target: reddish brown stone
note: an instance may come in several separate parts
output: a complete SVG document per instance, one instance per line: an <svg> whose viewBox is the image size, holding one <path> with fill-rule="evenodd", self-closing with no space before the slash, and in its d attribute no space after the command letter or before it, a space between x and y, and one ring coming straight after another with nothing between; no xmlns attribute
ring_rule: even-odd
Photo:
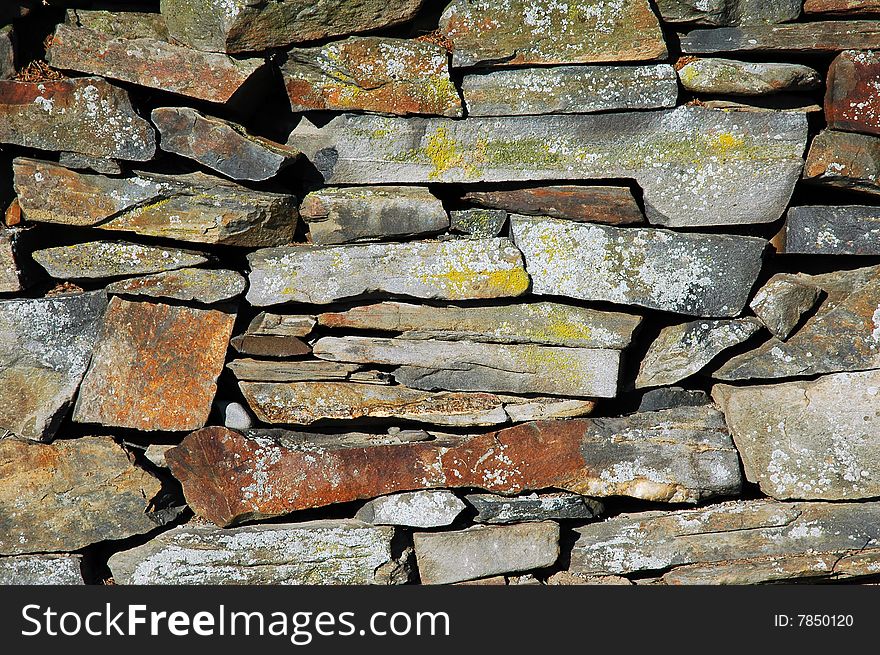
<svg viewBox="0 0 880 655"><path fill-rule="evenodd" d="M6 210L4 219L6 226L13 227L20 224L22 219L21 214L21 208L17 198L15 198L10 204Z"/></svg>
<svg viewBox="0 0 880 655"><path fill-rule="evenodd" d="M814 138L809 150L803 174L803 179L813 183L842 188L874 194L880 194L880 137L864 135L833 130L824 130Z"/></svg>
<svg viewBox="0 0 880 655"><path fill-rule="evenodd" d="M880 0L806 0L804 4L803 10L805 14L818 14L849 17L854 16L873 15L880 14Z"/></svg>
<svg viewBox="0 0 880 655"><path fill-rule="evenodd" d="M873 51L845 51L835 58L829 69L824 107L829 128L872 134L880 134L880 91L877 87L877 81L880 77L880 53Z"/></svg>
<svg viewBox="0 0 880 655"><path fill-rule="evenodd" d="M541 215L586 222L594 222L612 224L626 224L643 222L643 215L629 189L624 187L588 186L564 185L510 190L477 191L466 193L463 199L479 206L505 210L511 213L530 215Z"/></svg>
<svg viewBox="0 0 880 655"><path fill-rule="evenodd" d="M206 424L216 390L216 381L223 368L227 347L235 319L234 315L220 311L195 309L147 302L130 302L115 296L110 302L94 356L82 384L73 417L74 421L147 430L179 431L197 429Z"/></svg>

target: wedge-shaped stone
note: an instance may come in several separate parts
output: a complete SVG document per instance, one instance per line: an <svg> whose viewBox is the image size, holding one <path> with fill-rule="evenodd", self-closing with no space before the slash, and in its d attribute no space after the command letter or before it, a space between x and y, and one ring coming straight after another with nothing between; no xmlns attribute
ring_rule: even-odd
<svg viewBox="0 0 880 655"><path fill-rule="evenodd" d="M54 68L82 72L215 103L227 103L264 64L263 59L234 59L221 54L206 53L172 44L160 38L142 35L132 38L111 30L107 32L62 23L58 25L47 53L48 60Z"/></svg>
<svg viewBox="0 0 880 655"><path fill-rule="evenodd" d="M821 290L807 278L795 275L777 274L772 277L755 295L749 306L763 323L776 338L784 341L793 333L805 314L815 307L821 294Z"/></svg>
<svg viewBox="0 0 880 655"><path fill-rule="evenodd" d="M156 137L152 126L134 111L126 91L97 77L49 80L42 82L0 81L0 142L31 148L52 151L64 150L91 156L137 161L152 160L156 150Z"/></svg>
<svg viewBox="0 0 880 655"><path fill-rule="evenodd" d="M279 361L242 358L231 361L227 366L239 381L274 382L334 381L350 379L352 375L364 368L358 365L316 360L293 360Z"/></svg>
<svg viewBox="0 0 880 655"><path fill-rule="evenodd" d="M15 293L23 289L17 258L15 242L15 232L0 226L0 293Z"/></svg>
<svg viewBox="0 0 880 655"><path fill-rule="evenodd" d="M675 70L668 63L649 66L564 66L558 67L504 70L465 75L462 89L469 116L499 116L597 112L613 110L631 110L675 107L678 94L678 85Z"/></svg>
<svg viewBox="0 0 880 655"><path fill-rule="evenodd" d="M509 497L490 494L470 494L465 497L466 502L478 511L473 520L480 523L499 524L553 520L583 520L595 518L603 512L603 505L598 501L576 494L556 492Z"/></svg>
<svg viewBox="0 0 880 655"><path fill-rule="evenodd" d="M718 58L700 58L685 64L678 72L678 76L685 89L698 93L755 96L773 94L785 91L813 90L822 86L822 76L814 69L803 65L783 63L757 63Z"/></svg>
<svg viewBox="0 0 880 655"><path fill-rule="evenodd" d="M832 53L850 49L861 50L880 47L880 26L876 21L866 20L807 22L778 25L759 25L740 28L736 27L694 30L681 38L682 52L689 54L698 54L722 52L751 52Z"/></svg>
<svg viewBox="0 0 880 655"><path fill-rule="evenodd" d="M544 408L542 419L563 418L588 415L596 405L590 401L567 401L551 398L520 398L496 395L491 393L427 392L400 386L387 386L360 383L327 381L283 383L241 382L239 386L250 407L261 421L272 424L308 425L323 420L349 420L365 418L393 418L446 426L490 426L503 424L525 411L534 413L540 407Z"/></svg>
<svg viewBox="0 0 880 655"><path fill-rule="evenodd" d="M115 241L94 241L65 246L61 246L35 251L32 256L54 279L106 278L148 274L200 265L209 262L207 256L194 251L143 245L129 242Z"/></svg>
<svg viewBox="0 0 880 655"><path fill-rule="evenodd" d="M880 367L880 266L812 276L798 275L805 283L819 288L827 294L815 314L793 335L785 343L774 337L757 349L733 357L713 374L716 379L735 380L807 376L825 373L862 370Z"/></svg>
<svg viewBox="0 0 880 655"><path fill-rule="evenodd" d="M827 87L824 106L828 127L839 130L880 135L880 91L876 87L876 81L880 74L880 52L872 51L846 51L836 57L829 68Z"/></svg>
<svg viewBox="0 0 880 655"><path fill-rule="evenodd" d="M15 186L25 218L32 221L94 227L193 242L253 247L281 245L292 241L297 220L296 199L290 195L254 191L233 182L200 173L173 176L139 172L124 178L79 173L48 162L19 158L14 161Z"/></svg>
<svg viewBox="0 0 880 655"><path fill-rule="evenodd" d="M454 67L537 64L554 64L649 60L665 58L667 50L658 21L647 0L626 0L610 3L599 0L571 0L564 4L552 0L453 0L447 7L440 20L440 33L451 43Z"/></svg>
<svg viewBox="0 0 880 655"><path fill-rule="evenodd" d="M644 217L630 190L624 187L561 185L507 190L470 191L463 196L464 200L480 206L499 209L515 214L547 216L585 222L592 222L612 224L644 223Z"/></svg>
<svg viewBox="0 0 880 655"><path fill-rule="evenodd" d="M727 235L685 234L649 228L628 228L576 223L562 220L512 216L511 221L511 236L525 257L527 270L533 282L532 293L635 305L696 316L737 316L744 307L761 268L762 258L767 242L760 238Z"/></svg>
<svg viewBox="0 0 880 655"><path fill-rule="evenodd" d="M810 381L743 387L716 385L713 389L713 398L721 407L743 461L746 478L759 484L763 493L778 499L841 500L857 500L880 497L880 370L832 374Z"/></svg>
<svg viewBox="0 0 880 655"><path fill-rule="evenodd" d="M803 9L805 14L827 15L848 17L849 16L874 15L880 14L880 1L876 0L805 0Z"/></svg>
<svg viewBox="0 0 880 655"><path fill-rule="evenodd" d="M231 344L239 353L269 357L291 357L311 353L311 348L300 338L307 336L316 324L315 316L280 315L261 312L251 322L245 332L232 339Z"/></svg>
<svg viewBox="0 0 880 655"><path fill-rule="evenodd" d="M131 302L115 296L110 302L92 361L83 381L73 415L73 421L147 430L190 430L200 428L206 424L216 390L216 381L222 370L235 316L225 312L143 302Z"/></svg>
<svg viewBox="0 0 880 655"><path fill-rule="evenodd" d="M73 551L101 541L123 539L155 529L160 523L153 518L151 504L162 488L160 481L131 462L129 454L111 437L82 437L49 444L38 444L12 438L0 439L0 525L0 555Z"/></svg>
<svg viewBox="0 0 880 655"><path fill-rule="evenodd" d="M0 558L0 585L49 585L54 586L85 585L81 571L81 555L41 555L37 554Z"/></svg>
<svg viewBox="0 0 880 655"><path fill-rule="evenodd" d="M451 491L441 490L427 490L389 495L368 501L356 514L357 519L376 525L398 525L423 528L444 527L452 524L467 506Z"/></svg>
<svg viewBox="0 0 880 655"><path fill-rule="evenodd" d="M144 296L158 298L168 298L185 301L195 301L206 304L213 304L233 299L244 292L247 280L240 274L232 270L188 268L114 282L106 287L108 293L117 295Z"/></svg>
<svg viewBox="0 0 880 655"><path fill-rule="evenodd" d="M89 364L108 300L103 292L89 292L81 294L51 298L3 300L0 304L0 399L0 429L31 439L51 440L71 403Z"/></svg>
<svg viewBox="0 0 880 655"><path fill-rule="evenodd" d="M811 144L804 169L803 178L811 183L880 195L880 137L850 133L833 130L824 130L814 138Z"/></svg>
<svg viewBox="0 0 880 655"><path fill-rule="evenodd" d="M772 24L792 21L800 17L802 0L655 0L662 20L669 23L689 23L716 26Z"/></svg>
<svg viewBox="0 0 880 655"><path fill-rule="evenodd" d="M314 344L313 351L318 358L334 361L399 366L394 374L399 383L418 389L434 390L556 394L579 397L612 397L616 396L621 354L619 350L590 348L568 348L538 345L496 344L467 341L449 341L390 339L363 337L323 337Z"/></svg>
<svg viewBox="0 0 880 655"><path fill-rule="evenodd" d="M367 184L497 182L634 178L642 188L649 221L674 227L771 222L782 216L802 168L808 127L804 115L776 113L721 112L686 105L673 110L575 116L473 118L463 122L441 119L381 117L345 114L319 128L304 119L292 133L288 143L304 152L329 184Z"/></svg>
<svg viewBox="0 0 880 655"><path fill-rule="evenodd" d="M635 383L636 388L672 385L697 373L705 367L722 352L747 340L762 327L762 323L753 317L734 320L701 320L670 326L661 330L660 334L650 347L641 363L639 373Z"/></svg>
<svg viewBox="0 0 880 655"><path fill-rule="evenodd" d="M338 244L362 240L379 240L390 237L413 236L444 231L449 225L449 218L441 201L425 187L411 187L375 186L371 187L328 187L308 194L303 200L300 210L302 216L309 225L309 231L312 242L316 244Z"/></svg>
<svg viewBox="0 0 880 655"><path fill-rule="evenodd" d="M314 522L248 526L227 530L198 525L177 527L138 547L117 553L110 558L109 565L117 584L150 585L274 585L391 584L389 570L396 568L390 551L394 528L375 527L353 520L327 520Z"/></svg>
<svg viewBox="0 0 880 655"><path fill-rule="evenodd" d="M560 532L558 524L550 522L505 526L477 526L463 531L451 532L415 533L413 539L420 577L422 584L446 584L496 575L545 568L554 565L560 554L559 538Z"/></svg>
<svg viewBox="0 0 880 655"><path fill-rule="evenodd" d="M263 306L292 302L325 304L378 292L429 299L454 300L496 298L522 295L529 289L529 278L525 271L520 251L507 239L474 239L325 247L317 246L299 246L261 250L247 256L251 269L247 299L252 305Z"/></svg>
<svg viewBox="0 0 880 655"><path fill-rule="evenodd" d="M405 23L414 18L426 0L364 0L354 3L349 0L279 0L269 3L259 0L161 0L161 12L174 39L201 50L236 53L262 51L301 42L306 42L376 30Z"/></svg>
<svg viewBox="0 0 880 655"><path fill-rule="evenodd" d="M665 502L690 502L738 493L741 485L739 460L721 414L707 406L633 415L615 419L579 419L530 423L478 436L404 440L384 436L369 441L349 434L330 436L260 433L248 436L223 428L206 428L191 434L165 455L173 475L181 481L187 501L198 515L224 526L247 520L284 515L299 510L405 491L442 488L471 488L505 494L554 488L591 496L625 495Z"/></svg>
<svg viewBox="0 0 880 655"><path fill-rule="evenodd" d="M259 181L270 179L301 155L297 150L261 137L251 135L240 125L206 115L188 107L165 107L154 109L151 114L151 119L161 135L161 148L195 161L234 180Z"/></svg>
<svg viewBox="0 0 880 655"><path fill-rule="evenodd" d="M781 564L801 562L787 577L823 577L834 574L826 568L809 568L815 559L805 555L826 555L849 558L860 553L871 555L876 563L880 557L880 503L783 503L767 500L729 502L693 510L654 511L623 515L575 529L579 536L571 555L571 571L584 575L623 574L672 569L671 576L681 566L705 564L703 583L721 583L727 581L732 563L740 562L748 568L753 561L766 567L775 560ZM755 581L774 580L772 572L770 577ZM716 565L718 576L712 575Z"/></svg>
<svg viewBox="0 0 880 655"><path fill-rule="evenodd" d="M785 232L784 252L801 254L854 255L880 255L880 208L871 206L809 206L793 207L788 211Z"/></svg>

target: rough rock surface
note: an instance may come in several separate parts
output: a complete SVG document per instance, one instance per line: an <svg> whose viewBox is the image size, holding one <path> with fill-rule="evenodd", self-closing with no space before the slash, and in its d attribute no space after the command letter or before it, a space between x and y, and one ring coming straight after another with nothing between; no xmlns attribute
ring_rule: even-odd
<svg viewBox="0 0 880 655"><path fill-rule="evenodd" d="M15 72L15 51L13 29L11 25L0 27L0 80L4 80L13 76Z"/></svg>
<svg viewBox="0 0 880 655"><path fill-rule="evenodd" d="M452 492L441 490L429 490L383 496L369 501L357 512L356 518L370 524L379 525L396 525L423 528L445 527L453 523L467 506Z"/></svg>
<svg viewBox="0 0 880 655"><path fill-rule="evenodd" d="M311 347L301 339L310 334L316 322L315 317L303 315L280 315L261 312L251 322L245 332L231 339L231 344L239 353L269 357L291 357L311 353Z"/></svg>
<svg viewBox="0 0 880 655"><path fill-rule="evenodd" d="M598 501L576 494L556 492L509 497L490 494L470 494L465 497L466 502L478 512L474 519L477 523L498 524L552 520L583 520L596 518L603 512L603 505Z"/></svg>
<svg viewBox="0 0 880 655"><path fill-rule="evenodd" d="M776 274L755 294L750 304L750 308L776 338L784 342L800 323L804 315L815 307L821 295L820 288L803 277L785 274Z"/></svg>
<svg viewBox="0 0 880 655"><path fill-rule="evenodd" d="M787 212L784 252L796 254L859 255L880 255L880 208L869 206L848 205L850 206L807 206L793 207Z"/></svg>
<svg viewBox="0 0 880 655"><path fill-rule="evenodd" d="M184 301L194 301L206 304L213 304L233 299L243 293L246 287L246 279L240 274L232 270L214 269L186 268L178 270L113 282L106 287L108 293L117 295L140 296L159 298L167 298Z"/></svg>
<svg viewBox="0 0 880 655"><path fill-rule="evenodd" d="M828 127L840 130L880 135L880 90L875 82L880 74L880 52L872 51L846 51L836 57L829 68L824 107Z"/></svg>
<svg viewBox="0 0 880 655"><path fill-rule="evenodd" d="M502 234L508 218L508 213L504 210L477 208L461 210L454 210L449 213L450 219L450 231L478 238L496 237Z"/></svg>
<svg viewBox="0 0 880 655"><path fill-rule="evenodd" d="M0 226L0 293L4 294L9 293L14 293L20 291L23 287L16 255L15 238L15 233Z"/></svg>
<svg viewBox="0 0 880 655"><path fill-rule="evenodd" d="M81 555L43 555L37 554L12 557L0 557L0 585L44 585L59 586L80 585L84 584L81 568Z"/></svg>
<svg viewBox="0 0 880 655"><path fill-rule="evenodd" d="M850 133L834 130L824 130L814 138L811 144L803 172L804 179L815 184L880 195L880 137Z"/></svg>
<svg viewBox="0 0 880 655"><path fill-rule="evenodd" d="M505 210L510 213L528 215L546 216L585 222L616 224L644 223L644 217L630 190L624 187L560 185L554 186L488 191L469 191L463 196L463 200L480 206Z"/></svg>
<svg viewBox="0 0 880 655"><path fill-rule="evenodd" d="M289 360L283 361L242 358L231 361L227 366L239 381L278 382L323 381L344 380L356 376L363 367L355 364L348 364L316 360Z"/></svg>
<svg viewBox="0 0 880 655"><path fill-rule="evenodd" d="M207 256L195 251L153 246L147 246L135 243L119 241L93 241L67 246L61 246L35 251L32 255L34 260L47 271L50 276L57 279L105 278L150 274L201 265L209 261Z"/></svg>
<svg viewBox="0 0 880 655"><path fill-rule="evenodd" d="M875 15L880 14L880 2L877 0L805 0L804 5L804 13L808 15L825 15L834 16L838 15L845 16Z"/></svg>
<svg viewBox="0 0 880 655"><path fill-rule="evenodd" d="M822 78L816 70L805 65L782 63L757 63L718 58L699 58L684 65L678 72L678 76L685 89L698 93L753 96L774 94L783 91L804 91L822 87Z"/></svg>
<svg viewBox="0 0 880 655"><path fill-rule="evenodd" d="M781 23L797 19L801 13L802 0L656 0L657 7L664 22L679 23L689 23L713 26L749 25Z"/></svg>
<svg viewBox="0 0 880 655"><path fill-rule="evenodd" d="M740 28L734 27L706 30L693 30L681 39L682 52L689 54L698 54L722 52L778 52L811 53L823 52L832 53L850 49L862 50L880 47L880 27L875 20L852 20L753 26Z"/></svg>

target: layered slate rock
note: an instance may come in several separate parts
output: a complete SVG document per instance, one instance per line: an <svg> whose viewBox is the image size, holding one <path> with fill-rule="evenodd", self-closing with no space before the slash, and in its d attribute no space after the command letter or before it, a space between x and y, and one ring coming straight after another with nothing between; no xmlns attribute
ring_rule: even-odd
<svg viewBox="0 0 880 655"><path fill-rule="evenodd" d="M260 356L277 357L289 357L309 353L312 349L301 339L310 334L316 323L315 317L304 315L280 315L261 312L251 322L245 332L232 339L231 344L240 353Z"/></svg>
<svg viewBox="0 0 880 655"><path fill-rule="evenodd" d="M279 0L268 4L259 0L161 0L161 12L173 39L200 50L233 53L261 51L297 43L320 40L399 25L414 19L425 0L366 0L354 3L349 0Z"/></svg>
<svg viewBox="0 0 880 655"><path fill-rule="evenodd" d="M575 529L579 536L571 555L571 571L584 575L625 574L672 569L663 577L670 582L749 583L802 578L831 578L870 574L880 558L880 503L782 503L766 500L728 502L694 510L654 511L623 515ZM846 563L842 569L835 564Z"/></svg>
<svg viewBox="0 0 880 655"><path fill-rule="evenodd" d="M842 16L865 15L873 15L880 14L880 2L877 0L805 0L804 5L804 13L809 15L813 14L818 15Z"/></svg>
<svg viewBox="0 0 880 655"><path fill-rule="evenodd" d="M0 27L0 80L10 79L16 73L15 60L15 42L13 34L13 29L11 25Z"/></svg>
<svg viewBox="0 0 880 655"><path fill-rule="evenodd" d="M413 540L421 584L446 584L496 575L544 568L554 565L559 556L559 525L553 522L543 522L506 526L477 526L462 531L450 532L414 533Z"/></svg>
<svg viewBox="0 0 880 655"><path fill-rule="evenodd" d="M461 513L466 509L466 505L454 493L443 490L431 490L402 493L384 496L368 501L356 514L357 519L376 525L396 525L423 528L444 527L452 524Z"/></svg>
<svg viewBox="0 0 880 655"><path fill-rule="evenodd" d="M512 216L510 234L526 259L526 268L532 280L532 293L539 295L559 295L586 300L620 303L697 316L737 316L743 308L760 271L766 241L752 237L700 234L685 234L649 228L622 228L549 219Z"/></svg>
<svg viewBox="0 0 880 655"><path fill-rule="evenodd" d="M323 337L314 344L313 351L316 357L333 361L397 366L394 375L398 382L416 389L459 391L484 391L515 394L524 393L554 394L579 397L615 397L617 390L621 354L619 350L596 348L573 348L526 344L494 344L462 340L445 342L428 340L391 339L364 337Z"/></svg>
<svg viewBox="0 0 880 655"><path fill-rule="evenodd" d="M92 361L83 381L73 413L73 421L146 430L191 430L206 425L216 390L216 381L222 370L235 316L226 312L144 302L131 302L115 296L110 302Z"/></svg>
<svg viewBox="0 0 880 655"><path fill-rule="evenodd" d="M70 151L96 157L106 157L125 160L144 161L152 159L156 150L156 137L152 126L135 112L126 91L96 76L72 79L48 80L41 82L0 81L0 142L49 151Z"/></svg>
<svg viewBox="0 0 880 655"><path fill-rule="evenodd" d="M639 372L635 384L636 388L671 385L697 373L705 367L722 352L747 340L762 327L761 322L753 318L734 320L701 320L675 325L662 329L658 337L653 341L641 363Z"/></svg>
<svg viewBox="0 0 880 655"><path fill-rule="evenodd" d="M261 181L270 179L301 156L298 151L287 146L250 134L240 125L204 114L187 107L163 107L152 110L151 120L161 134L161 149L186 157L234 180Z"/></svg>
<svg viewBox="0 0 880 655"><path fill-rule="evenodd" d="M486 307L429 306L394 302L383 302L375 304L358 306L343 312L321 314L317 317L320 324L330 328L399 332L407 339L463 340L500 343L529 343L587 348L601 348L622 349L629 345L635 331L641 323L641 317L629 314L601 311L559 303L541 302L493 306L490 313Z"/></svg>
<svg viewBox="0 0 880 655"><path fill-rule="evenodd" d="M379 292L427 299L456 300L519 296L528 290L529 282L519 250L507 239L475 239L471 240L431 241L327 247L317 246L300 246L260 250L249 255L250 272L247 299L252 305L263 306L292 302L323 304Z"/></svg>
<svg viewBox="0 0 880 655"><path fill-rule="evenodd" d="M782 216L802 167L808 127L804 115L775 113L718 112L690 105L669 110L575 116L473 118L466 121L342 115L319 128L304 119L292 133L288 143L304 152L329 184L368 184L494 182L634 178L642 188L649 221L675 227L770 222Z"/></svg>
<svg viewBox="0 0 880 655"><path fill-rule="evenodd" d="M674 107L678 96L677 78L674 70L668 63L651 66L572 66L503 70L471 74L464 77L462 89L469 116L498 116L585 113L613 110L630 110Z"/></svg>
<svg viewBox="0 0 880 655"><path fill-rule="evenodd" d="M693 30L681 38L682 52L689 54L700 54L722 52L787 52L796 53L837 52L850 49L862 50L880 47L880 26L873 20L852 20L751 26L739 28L735 27Z"/></svg>
<svg viewBox="0 0 880 655"><path fill-rule="evenodd" d="M712 375L717 379L730 380L781 378L845 371L855 371L880 367L880 267L875 266L851 271L841 271L813 276L799 275L799 279L822 290L826 295L815 314L785 342L774 337L757 349L732 357Z"/></svg>
<svg viewBox="0 0 880 655"><path fill-rule="evenodd" d="M340 585L389 584L395 567L391 552L394 528L375 527L353 520L327 520L314 522L248 526L227 530L200 525L186 525L173 529L138 547L117 553L110 558L109 565L117 584L136 585L209 585L213 584L268 585L284 584L303 585Z"/></svg>
<svg viewBox="0 0 880 655"><path fill-rule="evenodd" d="M454 210L450 212L450 231L478 238L495 237L501 235L508 218L508 214L505 210L474 208L463 210Z"/></svg>
<svg viewBox="0 0 880 655"><path fill-rule="evenodd" d="M849 206L804 206L791 208L787 213L784 252L800 254L857 255L880 255L880 207L851 205Z"/></svg>
<svg viewBox="0 0 880 655"><path fill-rule="evenodd" d="M232 270L214 269L187 268L114 282L106 287L108 293L117 295L157 297L185 301L194 301L206 304L213 304L230 300L242 294L246 287L246 279L240 274Z"/></svg>
<svg viewBox="0 0 880 655"><path fill-rule="evenodd" d="M781 23L797 19L801 13L802 0L657 0L657 6L663 21L671 23L689 23L713 26L752 25Z"/></svg>
<svg viewBox="0 0 880 655"><path fill-rule="evenodd" d="M709 407L676 409L612 419L578 419L530 423L479 436L445 437L418 441L383 438L371 441L338 435L333 437L289 434L255 434L248 436L223 428L205 428L186 437L181 444L166 453L166 460L174 476L182 483L186 499L197 514L223 526L243 521L284 515L297 510L421 489L464 487L505 494L554 488L591 496L625 495L665 502L690 502L738 493L741 485L739 461L721 414Z"/></svg>
<svg viewBox="0 0 880 655"><path fill-rule="evenodd" d="M291 50L281 72L293 112L315 110L364 111L400 115L418 114L459 117L463 114L461 98L449 75L447 51L443 47L424 41L375 37L355 37L342 41L336 41L321 47Z"/></svg>
<svg viewBox="0 0 880 655"><path fill-rule="evenodd" d="M880 370L831 374L810 381L743 387L716 385L713 389L713 398L721 407L743 461L746 478L759 484L763 493L778 499L843 500L860 500L880 496L880 474L878 470L878 429L880 425Z"/></svg>
<svg viewBox="0 0 880 655"><path fill-rule="evenodd" d="M804 65L784 63L758 63L719 58L699 58L685 64L678 72L678 76L684 88L697 93L754 96L767 95L787 91L806 91L822 87L822 78L816 70Z"/></svg>
<svg viewBox="0 0 880 655"><path fill-rule="evenodd" d="M200 173L174 176L150 173L136 173L127 177L109 177L76 172L48 162L19 158L14 161L15 186L25 217L30 221L94 227L106 230L121 231L193 242L254 247L286 244L292 241L297 220L296 199L290 195L255 191L229 181Z"/></svg>
<svg viewBox="0 0 880 655"><path fill-rule="evenodd" d="M821 289L807 279L795 275L777 274L772 277L755 295L749 306L757 316L774 336L782 341L786 340L800 323L804 315L815 307L821 295Z"/></svg>
<svg viewBox="0 0 880 655"><path fill-rule="evenodd" d="M106 278L149 274L201 265L209 261L206 255L194 251L145 245L120 241L93 241L66 246L60 246L36 251L32 253L33 259L55 279Z"/></svg>
<svg viewBox="0 0 880 655"><path fill-rule="evenodd" d="M37 554L12 557L0 557L0 585L46 585L59 586L84 585L84 580L81 571L81 555L45 555Z"/></svg>
<svg viewBox="0 0 880 655"><path fill-rule="evenodd" d="M588 415L594 407L594 402L545 398L516 398L483 392L473 393L460 393L450 392L432 393L400 386L386 386L364 383L326 381L281 383L257 382L241 382L239 386L249 405L259 419L265 423L307 425L324 420L351 420L365 418L391 418L415 421L445 426L491 426L509 422L514 415L520 420L560 418ZM526 413L539 413L543 415L523 418Z"/></svg>
<svg viewBox="0 0 880 655"><path fill-rule="evenodd" d="M880 193L880 137L850 133L833 130L824 130L814 138L810 147L803 173L804 179L815 184L874 194Z"/></svg>
<svg viewBox="0 0 880 655"><path fill-rule="evenodd" d="M423 235L443 231L449 226L449 218L440 200L425 187L375 186L371 187L329 187L312 192L305 196L300 208L301 215L308 224L311 241L316 244L339 244L362 240L381 239L391 237Z"/></svg>
<svg viewBox="0 0 880 655"><path fill-rule="evenodd" d="M544 216L587 222L614 224L632 224L644 222L644 217L630 190L624 187L559 185L508 190L469 191L463 196L463 200L480 206L504 210L516 214Z"/></svg>
<svg viewBox="0 0 880 655"><path fill-rule="evenodd" d="M101 31L62 23L57 28L47 52L48 59L53 67L95 75L215 103L227 103L264 64L263 59L235 59L219 54L201 52L169 43L157 35L127 34L125 26L118 30Z"/></svg>
<svg viewBox="0 0 880 655"><path fill-rule="evenodd" d="M440 20L440 32L451 44L453 67L541 64L560 64L664 59L667 50L658 21L647 0L624 0L610 4L599 0L572 0L568 3L559 3L554 0L454 0L447 7Z"/></svg>
<svg viewBox="0 0 880 655"><path fill-rule="evenodd" d="M333 381L355 378L363 372L361 365L314 360L263 360L244 358L231 361L227 366L239 381L274 382Z"/></svg>
<svg viewBox="0 0 880 655"><path fill-rule="evenodd" d="M880 73L880 52L870 51L846 51L836 57L829 68L824 107L828 127L840 130L880 135L880 89L876 89L876 81Z"/></svg>
<svg viewBox="0 0 880 655"><path fill-rule="evenodd" d="M596 518L603 510L603 505L598 501L576 494L556 492L509 497L490 494L470 494L465 497L466 502L478 512L473 521L480 523L499 524L552 520L586 520Z"/></svg>
<svg viewBox="0 0 880 655"><path fill-rule="evenodd" d="M104 292L90 292L81 294L51 298L3 300L0 304L0 398L0 428L22 437L40 440L51 440L71 403L89 364L107 304Z"/></svg>
<svg viewBox="0 0 880 655"><path fill-rule="evenodd" d="M159 480L131 463L128 452L110 437L82 437L49 444L40 444L9 438L0 440L0 506L0 555L16 555L29 553L74 551L100 541L122 539L149 532L158 526L151 514L151 503L162 488Z"/></svg>
<svg viewBox="0 0 880 655"><path fill-rule="evenodd" d="M18 264L15 243L15 236L14 232L3 227L0 227L0 293L14 293L20 291L23 287Z"/></svg>

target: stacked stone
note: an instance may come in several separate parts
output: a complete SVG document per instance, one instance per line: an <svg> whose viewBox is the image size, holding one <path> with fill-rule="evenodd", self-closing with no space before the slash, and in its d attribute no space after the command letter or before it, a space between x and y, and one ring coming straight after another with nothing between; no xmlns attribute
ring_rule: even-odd
<svg viewBox="0 0 880 655"><path fill-rule="evenodd" d="M706 584L873 579L880 568L880 265L858 257L880 255L880 84L880 5L872 0L453 0L445 6L425 0L163 0L140 11L71 8L45 41L45 62L22 62L44 8L25 2L0 9L0 190L6 209L0 250L0 582L127 584Z"/></svg>

